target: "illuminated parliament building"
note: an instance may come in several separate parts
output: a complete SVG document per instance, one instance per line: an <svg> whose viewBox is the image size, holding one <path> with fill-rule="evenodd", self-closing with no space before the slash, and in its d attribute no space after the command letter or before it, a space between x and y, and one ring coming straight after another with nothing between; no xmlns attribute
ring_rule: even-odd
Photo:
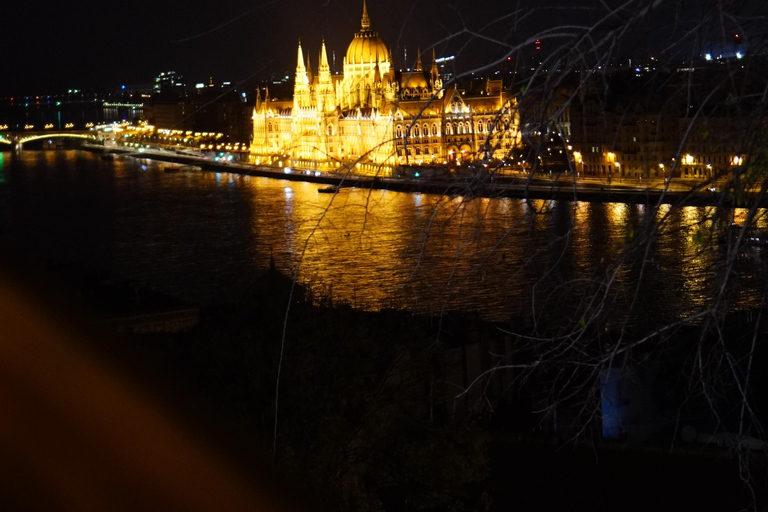
<svg viewBox="0 0 768 512"><path fill-rule="evenodd" d="M484 161L505 156L518 141L517 120L512 97L503 89L501 80L487 80L483 90L471 97L453 85L445 87L439 75L433 50L431 67L427 72L420 60L412 70L395 72L391 51L372 27L364 1L361 28L350 44L343 60L343 74L331 74L325 44L321 46L317 73L313 74L299 42L293 101L270 100L268 89L263 100L258 93L253 115L253 139L250 149L250 160L257 165L276 165L326 172L347 166L359 174L389 176L397 166L457 164L474 160Z"/></svg>

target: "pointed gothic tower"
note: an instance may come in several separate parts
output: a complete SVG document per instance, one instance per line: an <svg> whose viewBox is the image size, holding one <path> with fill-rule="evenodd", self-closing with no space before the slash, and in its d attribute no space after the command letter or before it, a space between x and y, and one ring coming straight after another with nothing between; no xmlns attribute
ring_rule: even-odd
<svg viewBox="0 0 768 512"><path fill-rule="evenodd" d="M435 51L433 47L432 54L432 64L430 72L430 80L434 86L435 82L439 79L439 73L437 65Z"/></svg>
<svg viewBox="0 0 768 512"><path fill-rule="evenodd" d="M328 61L326 48L324 40L323 40L319 58L318 81L316 93L317 97L317 101L318 111L325 112L332 112L335 108L335 93L330 72Z"/></svg>
<svg viewBox="0 0 768 512"><path fill-rule="evenodd" d="M303 53L300 40L299 40L298 44L297 61L296 76L297 82L300 77L303 77L306 73L306 69L304 61Z"/></svg>
<svg viewBox="0 0 768 512"><path fill-rule="evenodd" d="M437 93L438 98L442 98L443 93L442 88L442 81L440 77L436 59L435 51L433 47L432 54L432 64L430 72L430 80L433 91L433 93Z"/></svg>
<svg viewBox="0 0 768 512"><path fill-rule="evenodd" d="M297 58L297 64L294 89L294 110L298 111L298 109L304 107L304 108L309 107L311 102L310 93L310 85L306 67L304 61L303 53L300 41L299 40Z"/></svg>

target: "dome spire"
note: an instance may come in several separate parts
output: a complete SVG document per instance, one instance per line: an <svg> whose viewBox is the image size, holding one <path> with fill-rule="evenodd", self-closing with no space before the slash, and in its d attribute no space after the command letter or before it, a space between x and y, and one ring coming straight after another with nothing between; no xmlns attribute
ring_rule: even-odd
<svg viewBox="0 0 768 512"><path fill-rule="evenodd" d="M362 16L361 25L363 30L369 30L370 28L370 21L367 10L366 2L367 1L363 0L363 12Z"/></svg>

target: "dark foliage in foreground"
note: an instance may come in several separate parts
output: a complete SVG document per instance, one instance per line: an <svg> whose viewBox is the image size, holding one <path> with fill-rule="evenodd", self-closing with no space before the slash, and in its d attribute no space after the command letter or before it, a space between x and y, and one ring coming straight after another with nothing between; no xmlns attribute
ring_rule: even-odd
<svg viewBox="0 0 768 512"><path fill-rule="evenodd" d="M451 419L450 410L430 400L432 358L436 350L429 323L403 312L362 313L345 306L317 308L304 299L304 290L296 287L289 315L280 380L274 460L289 478L335 509L368 510L473 510L486 501L478 484L487 479L487 433L467 420ZM134 341L163 367L181 373L213 407L262 453L271 453L275 413L275 387L284 318L292 283L272 270L254 286L252 293L233 304L209 310L195 331L172 336L145 337ZM437 409L449 411L438 415Z"/></svg>

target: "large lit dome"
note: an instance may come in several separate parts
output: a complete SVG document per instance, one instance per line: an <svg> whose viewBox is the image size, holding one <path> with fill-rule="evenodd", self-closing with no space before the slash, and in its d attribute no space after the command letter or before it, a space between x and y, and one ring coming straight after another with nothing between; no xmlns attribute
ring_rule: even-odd
<svg viewBox="0 0 768 512"><path fill-rule="evenodd" d="M356 34L347 51L346 58L348 64L356 64L374 62L385 62L389 61L389 52L386 45L376 32L370 29L370 20L367 12L367 8L364 1L363 7L362 26L362 30Z"/></svg>
<svg viewBox="0 0 768 512"><path fill-rule="evenodd" d="M346 58L348 63L355 63L384 62L389 60L389 53L385 44L375 31L365 30L356 34L347 51Z"/></svg>

